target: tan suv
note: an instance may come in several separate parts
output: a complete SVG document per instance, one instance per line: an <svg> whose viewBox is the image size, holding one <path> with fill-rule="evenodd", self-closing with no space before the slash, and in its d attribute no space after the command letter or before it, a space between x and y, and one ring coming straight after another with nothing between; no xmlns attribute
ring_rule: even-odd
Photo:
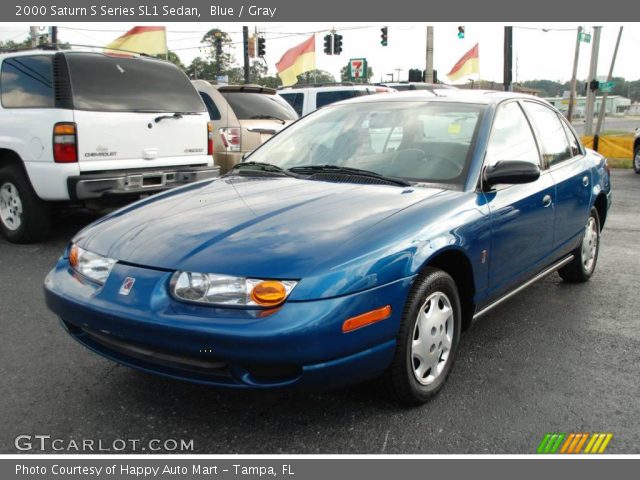
<svg viewBox="0 0 640 480"><path fill-rule="evenodd" d="M223 86L213 85L204 80L191 81L200 94L208 110L213 126L213 136L214 146L213 151L214 163L220 167L221 173L225 173L242 160L243 156L255 149L276 133L299 117L293 108L277 94L277 90L256 85L235 85Z"/></svg>

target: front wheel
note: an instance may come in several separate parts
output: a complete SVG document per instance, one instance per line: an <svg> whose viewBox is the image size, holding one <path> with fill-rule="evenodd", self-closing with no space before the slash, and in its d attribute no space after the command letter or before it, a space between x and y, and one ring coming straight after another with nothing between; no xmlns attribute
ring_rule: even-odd
<svg viewBox="0 0 640 480"><path fill-rule="evenodd" d="M564 281L571 283L580 283L588 281L594 272L598 258L600 242L600 225L599 216L596 209L592 208L591 212L584 227L581 245L573 251L574 259L568 264L557 272Z"/></svg>
<svg viewBox="0 0 640 480"><path fill-rule="evenodd" d="M640 144L635 147L634 151L633 168L636 174L640 174Z"/></svg>
<svg viewBox="0 0 640 480"><path fill-rule="evenodd" d="M451 276L439 269L427 268L416 280L408 297L397 339L397 346L395 356L386 374L385 380L393 396L402 403L409 405L418 405L424 403L434 397L442 387L454 363L461 331L461 307L457 287Z"/></svg>

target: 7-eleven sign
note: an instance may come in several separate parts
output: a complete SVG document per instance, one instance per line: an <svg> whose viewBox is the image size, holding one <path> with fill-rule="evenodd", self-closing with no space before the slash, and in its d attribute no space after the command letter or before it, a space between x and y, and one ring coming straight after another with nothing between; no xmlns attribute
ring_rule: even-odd
<svg viewBox="0 0 640 480"><path fill-rule="evenodd" d="M364 78L365 80L367 77L367 60L364 58L357 59L349 59L349 76L352 80Z"/></svg>

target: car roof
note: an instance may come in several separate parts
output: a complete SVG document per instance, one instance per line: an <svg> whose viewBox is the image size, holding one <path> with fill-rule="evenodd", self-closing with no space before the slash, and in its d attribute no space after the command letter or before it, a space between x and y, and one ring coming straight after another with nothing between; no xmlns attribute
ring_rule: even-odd
<svg viewBox="0 0 640 480"><path fill-rule="evenodd" d="M529 99L548 104L545 100L531 95L509 92L482 90L454 89L437 89L433 91L421 90L402 91L383 95L375 95L355 98L338 102L332 105L337 105L357 103L408 101L446 102L472 103L486 105L494 105L508 99Z"/></svg>
<svg viewBox="0 0 640 480"><path fill-rule="evenodd" d="M229 85L216 85L202 79L191 80L192 84L197 88L195 89L202 88L200 89L212 88L217 90L222 93L229 92L263 93L264 94L274 95L279 92L276 89L255 84Z"/></svg>
<svg viewBox="0 0 640 480"><path fill-rule="evenodd" d="M340 90L368 90L375 87L375 85L367 84L341 85L323 85L305 85L289 87L279 88L277 93L289 93L302 91L307 90L321 90L325 91Z"/></svg>

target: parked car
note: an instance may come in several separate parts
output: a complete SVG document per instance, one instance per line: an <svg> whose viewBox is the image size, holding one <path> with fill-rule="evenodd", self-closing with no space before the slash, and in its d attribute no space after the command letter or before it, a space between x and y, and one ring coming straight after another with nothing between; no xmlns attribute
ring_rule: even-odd
<svg viewBox="0 0 640 480"><path fill-rule="evenodd" d="M214 145L213 150L214 161L224 174L245 156L299 117L293 108L277 94L277 90L257 85L237 85L223 86L213 85L204 80L194 80L193 83L207 106L210 118L214 125L213 134Z"/></svg>
<svg viewBox="0 0 640 480"><path fill-rule="evenodd" d="M633 166L635 173L640 174L640 128L637 128L635 133L634 146L634 157Z"/></svg>
<svg viewBox="0 0 640 480"><path fill-rule="evenodd" d="M376 93L386 93L391 91L392 89L383 86L377 87L373 85L359 85L348 83L346 84L335 84L299 85L279 89L278 93L283 98L291 105L300 116L304 116L324 106L340 101Z"/></svg>
<svg viewBox="0 0 640 480"><path fill-rule="evenodd" d="M0 132L0 230L9 241L19 243L35 241L46 237L51 223L51 207L58 204L101 205L114 199L120 202L218 175L218 169L213 166L209 143L208 120L204 104L184 73L169 62L136 56L110 56L100 53L72 51L30 50L0 54Z"/></svg>
<svg viewBox="0 0 640 480"><path fill-rule="evenodd" d="M46 302L73 338L103 356L144 371L205 384L233 388L332 387L381 377L399 400L410 405L426 401L441 389L454 363L461 332L472 322L532 283L557 270L566 282L585 282L594 274L611 195L607 162L600 154L584 148L569 124L551 105L537 98L507 92L452 91L446 95L412 92L362 97L323 108L291 125L220 179L169 191L110 215L77 234L45 281ZM373 140L382 134L390 138L398 130L403 136L397 145ZM558 292L570 301L571 290Z"/></svg>

